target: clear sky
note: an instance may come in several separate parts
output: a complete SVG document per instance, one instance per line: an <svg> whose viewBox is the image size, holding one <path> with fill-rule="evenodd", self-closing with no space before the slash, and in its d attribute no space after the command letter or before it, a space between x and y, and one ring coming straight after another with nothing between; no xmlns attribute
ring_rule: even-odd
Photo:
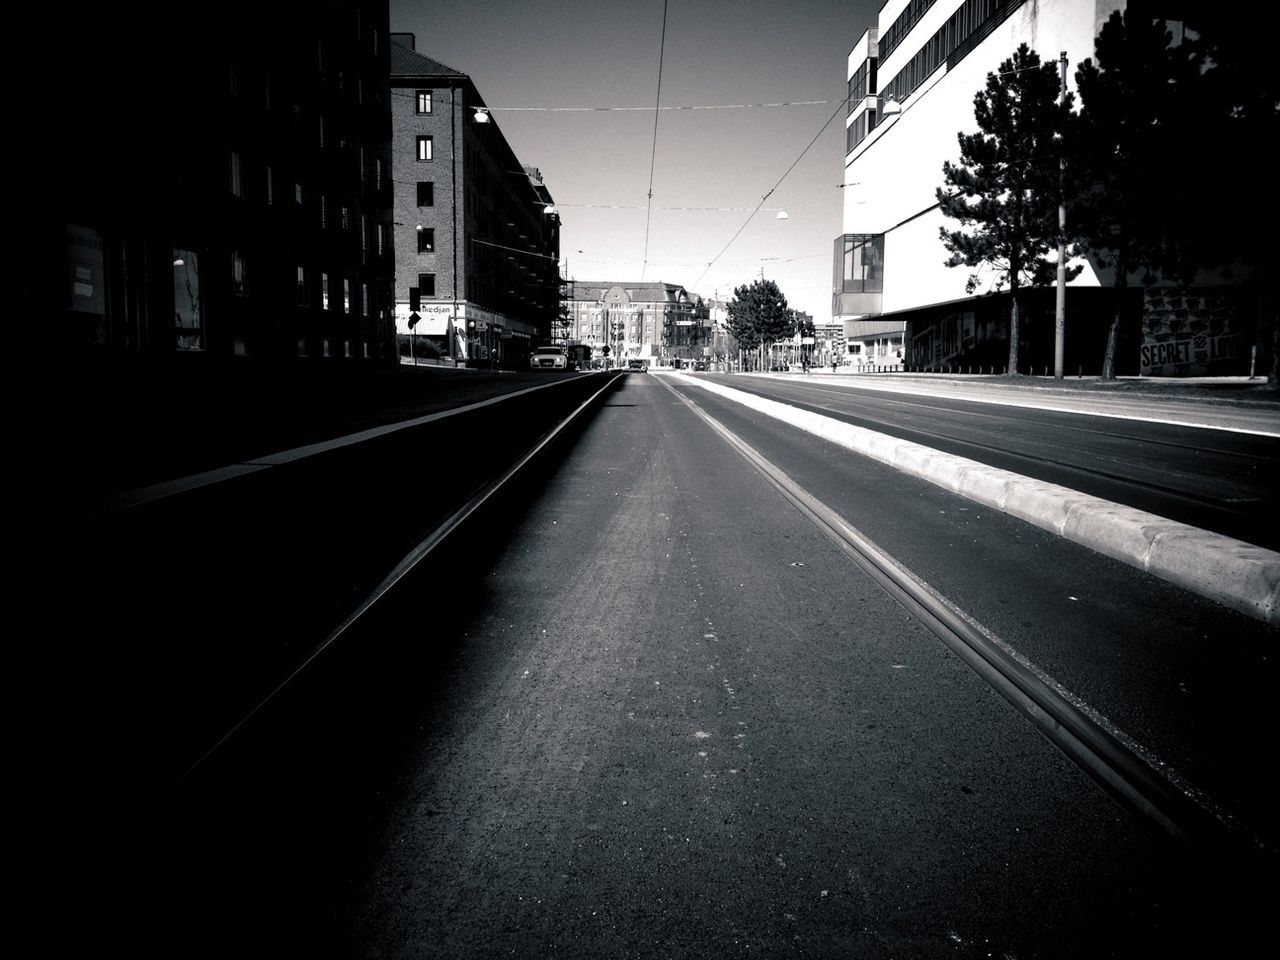
<svg viewBox="0 0 1280 960"><path fill-rule="evenodd" d="M875 18L883 0L668 0L664 45L662 0L390 0L391 30L416 34L416 51L470 75L521 162L540 168L562 216L561 256L567 259L567 275L577 280L662 281L683 284L695 295L730 297L734 287L763 276L778 283L790 305L823 321L831 319L832 241L842 232L841 216L847 55ZM677 108L792 103L788 106L659 110L653 139L661 57L661 106ZM762 198L778 186L728 249L724 249ZM778 181L820 130L822 134L786 178ZM646 218L652 164L652 211Z"/></svg>

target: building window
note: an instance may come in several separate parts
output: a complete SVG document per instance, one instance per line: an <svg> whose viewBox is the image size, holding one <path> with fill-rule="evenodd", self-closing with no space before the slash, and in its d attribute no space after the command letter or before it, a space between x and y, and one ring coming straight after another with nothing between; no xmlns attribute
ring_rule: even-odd
<svg viewBox="0 0 1280 960"><path fill-rule="evenodd" d="M351 229L350 208L344 205L340 209L340 221L342 231L346 232Z"/></svg>
<svg viewBox="0 0 1280 960"><path fill-rule="evenodd" d="M243 197L242 165L240 153L234 150L230 152L230 190L233 196L239 197Z"/></svg>
<svg viewBox="0 0 1280 960"><path fill-rule="evenodd" d="M417 233L418 241L418 253L431 253L435 252L434 228L420 228Z"/></svg>
<svg viewBox="0 0 1280 960"><path fill-rule="evenodd" d="M859 235L847 234L837 239L837 254L840 258L841 293L879 293L883 291L884 249L884 234L870 235Z"/></svg>
<svg viewBox="0 0 1280 960"><path fill-rule="evenodd" d="M421 297L434 298L436 294L436 289L435 284L436 278L435 274L418 274L418 285Z"/></svg>
<svg viewBox="0 0 1280 960"><path fill-rule="evenodd" d="M428 90L418 90L416 93L416 113L420 115L432 113L432 91Z"/></svg>
<svg viewBox="0 0 1280 960"><path fill-rule="evenodd" d="M321 272L321 308L327 311L329 308L329 278L327 272Z"/></svg>
<svg viewBox="0 0 1280 960"><path fill-rule="evenodd" d="M433 159L433 142L431 136L416 136L416 156L418 161L429 161Z"/></svg>
<svg viewBox="0 0 1280 960"><path fill-rule="evenodd" d="M381 191L383 183L383 160L379 157L375 159L374 169L375 175L375 190Z"/></svg>
<svg viewBox="0 0 1280 960"><path fill-rule="evenodd" d="M239 251L232 251L232 291L234 295L243 297L248 295L247 282L247 271L245 259Z"/></svg>
<svg viewBox="0 0 1280 960"><path fill-rule="evenodd" d="M320 114L318 122L318 132L319 148L325 148L325 118L323 114Z"/></svg>
<svg viewBox="0 0 1280 960"><path fill-rule="evenodd" d="M274 204L274 185L273 168L270 166L266 166L266 203L269 207Z"/></svg>
<svg viewBox="0 0 1280 960"><path fill-rule="evenodd" d="M327 209L327 197L322 193L320 197L319 211L320 227L322 230L327 228L328 224Z"/></svg>
<svg viewBox="0 0 1280 960"><path fill-rule="evenodd" d="M296 301L298 306L307 306L309 302L308 289L306 279L306 271L304 266L299 265L297 268L297 288Z"/></svg>
<svg viewBox="0 0 1280 960"><path fill-rule="evenodd" d="M303 185L298 181L295 185L295 203L298 207L303 205Z"/></svg>
<svg viewBox="0 0 1280 960"><path fill-rule="evenodd" d="M351 311L350 292L350 280L347 278L343 278L343 313L348 315Z"/></svg>
<svg viewBox="0 0 1280 960"><path fill-rule="evenodd" d="M417 184L417 207L431 207L434 203L434 186L433 182L427 182L419 181Z"/></svg>
<svg viewBox="0 0 1280 960"><path fill-rule="evenodd" d="M367 317L370 315L369 310L369 289L367 283L362 283L361 287L362 293L362 316Z"/></svg>
<svg viewBox="0 0 1280 960"><path fill-rule="evenodd" d="M197 352L203 350L203 327L199 283L199 274L197 254L190 250L174 249L174 289L176 350L187 352Z"/></svg>

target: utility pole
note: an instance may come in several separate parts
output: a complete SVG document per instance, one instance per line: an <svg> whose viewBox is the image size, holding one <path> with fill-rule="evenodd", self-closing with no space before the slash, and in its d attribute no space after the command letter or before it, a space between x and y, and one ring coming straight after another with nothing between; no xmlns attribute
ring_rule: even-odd
<svg viewBox="0 0 1280 960"><path fill-rule="evenodd" d="M1062 380L1064 373L1066 247L1065 178L1065 136L1061 136L1059 142L1059 186L1057 272L1056 281L1054 371L1055 380ZM1063 50L1060 55L1060 102L1065 104L1067 92L1067 53Z"/></svg>

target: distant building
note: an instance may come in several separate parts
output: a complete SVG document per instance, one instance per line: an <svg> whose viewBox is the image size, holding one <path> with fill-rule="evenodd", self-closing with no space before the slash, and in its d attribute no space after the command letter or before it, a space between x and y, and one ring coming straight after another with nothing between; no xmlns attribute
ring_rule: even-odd
<svg viewBox="0 0 1280 960"><path fill-rule="evenodd" d="M1093 3L1076 0L888 0L849 54L842 236L835 238L832 313L843 324L848 350L869 365L893 364L964 369L1002 369L1008 359L1008 292L992 293L990 275L973 296L964 287L972 269L948 267L938 228L957 226L942 215L934 191L943 183L942 162L958 160L957 131L976 131L972 102L988 76L1025 41L1047 61L1066 51L1069 59L1068 83L1074 86L1074 65L1094 54L1095 37L1112 12L1125 6L1123 0ZM1224 331L1222 296L1210 290L1188 297L1146 296L1136 283L1124 302L1129 318L1117 357L1119 372L1138 372L1142 329L1160 341L1195 337L1196 322L1171 320L1201 311L1205 337ZM1105 324L1115 302L1108 275L1083 262L1083 273L1069 285L1065 369L1098 372ZM1025 290L1020 371L1043 371L1053 363L1054 289ZM1172 373L1174 368L1144 361L1143 372ZM1209 372L1189 365L1181 372Z"/></svg>
<svg viewBox="0 0 1280 960"><path fill-rule="evenodd" d="M559 268L560 219L539 169L520 163L469 76L417 52L413 33L392 35L391 77L393 126L394 216L396 328L404 350L409 349L412 290L420 299L414 339L437 354L473 364L522 366L533 345L550 341L560 305Z"/></svg>
<svg viewBox="0 0 1280 960"><path fill-rule="evenodd" d="M17 199L17 221L33 227L16 255L20 311L32 325L39 347L65 355L296 358L373 361L391 357L390 118L386 80L390 49L386 0L335 0L329 3L183 3L161 13L74 1L49 13L59 21L33 33L46 57L56 49L56 61L39 70L42 97L23 95L17 119L40 133L23 141L39 149L39 161L28 164Z"/></svg>
<svg viewBox="0 0 1280 960"><path fill-rule="evenodd" d="M680 285L661 282L629 283L576 280L572 284L568 304L572 337L576 342L592 345L599 356L604 345L610 345L612 358L643 358L655 362L674 357L691 358L702 356L709 337L709 318L698 316L697 301Z"/></svg>

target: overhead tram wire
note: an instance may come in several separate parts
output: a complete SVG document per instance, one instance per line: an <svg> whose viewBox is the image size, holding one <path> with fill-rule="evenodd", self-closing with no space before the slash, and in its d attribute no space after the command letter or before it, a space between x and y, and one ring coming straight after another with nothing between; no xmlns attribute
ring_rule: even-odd
<svg viewBox="0 0 1280 960"><path fill-rule="evenodd" d="M830 99L819 99L727 104L700 104L657 106L657 110L662 112L754 109L824 105L847 102L843 96ZM516 113L521 112L566 113L634 112L647 112L656 109L652 107L615 105L601 106L485 106L490 113ZM413 100L414 93L392 90L390 96ZM449 102L446 98L438 98L441 103Z"/></svg>
<svg viewBox="0 0 1280 960"><path fill-rule="evenodd" d="M641 275L640 279L643 283L646 269L653 193L652 189L656 162L656 151L663 66L665 50L665 32L668 2L664 0L664 6L660 50L656 101L654 111L654 127L651 157L651 166L647 199L645 236Z"/></svg>
<svg viewBox="0 0 1280 960"><path fill-rule="evenodd" d="M811 140L773 186L764 196L731 238L713 259L708 263L703 271L690 287L696 288L711 268L729 248L763 206L768 199L809 151L830 124L845 108L845 101L841 100L836 109Z"/></svg>

